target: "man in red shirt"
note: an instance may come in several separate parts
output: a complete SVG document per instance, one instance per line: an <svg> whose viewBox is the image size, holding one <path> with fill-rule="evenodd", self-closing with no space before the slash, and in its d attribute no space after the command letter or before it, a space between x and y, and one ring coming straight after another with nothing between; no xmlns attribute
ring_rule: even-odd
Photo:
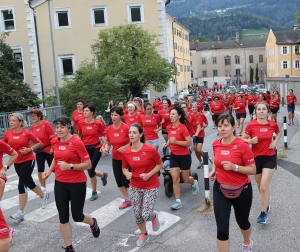
<svg viewBox="0 0 300 252"><path fill-rule="evenodd" d="M297 98L296 97L293 93L293 89L289 89L289 94L287 95L286 102L288 113L288 117L289 121L288 125L294 125L294 114L295 106L295 102L297 102Z"/></svg>

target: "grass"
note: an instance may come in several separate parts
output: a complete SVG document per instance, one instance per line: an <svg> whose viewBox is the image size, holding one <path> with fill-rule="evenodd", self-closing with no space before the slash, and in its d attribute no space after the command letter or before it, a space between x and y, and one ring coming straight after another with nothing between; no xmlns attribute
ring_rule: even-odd
<svg viewBox="0 0 300 252"><path fill-rule="evenodd" d="M242 32L242 38L244 39L248 39L261 38L263 34L265 38L267 38L269 33L269 30L267 29L244 29Z"/></svg>
<svg viewBox="0 0 300 252"><path fill-rule="evenodd" d="M277 155L277 159L284 159L289 157L286 155L286 154L282 152L278 152Z"/></svg>

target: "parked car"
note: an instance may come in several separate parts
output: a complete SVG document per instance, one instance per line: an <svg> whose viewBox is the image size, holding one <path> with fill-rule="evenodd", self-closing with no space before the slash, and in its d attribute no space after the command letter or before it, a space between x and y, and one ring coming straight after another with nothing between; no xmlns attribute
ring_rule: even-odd
<svg viewBox="0 0 300 252"><path fill-rule="evenodd" d="M198 94L194 94L196 93L187 95L187 97L191 96L195 98L194 99L195 102L198 97Z"/></svg>
<svg viewBox="0 0 300 252"><path fill-rule="evenodd" d="M237 92L237 90L235 86L229 86L229 91L230 93Z"/></svg>
<svg viewBox="0 0 300 252"><path fill-rule="evenodd" d="M183 89L179 92L179 96L180 94L187 95L189 94L189 90L187 89Z"/></svg>

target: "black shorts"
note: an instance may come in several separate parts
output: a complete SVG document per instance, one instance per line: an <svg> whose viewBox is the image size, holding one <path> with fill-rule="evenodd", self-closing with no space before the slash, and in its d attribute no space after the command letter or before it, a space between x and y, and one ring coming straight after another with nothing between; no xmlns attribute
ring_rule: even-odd
<svg viewBox="0 0 300 252"><path fill-rule="evenodd" d="M196 137L194 144L195 142L195 144L198 143L202 143L202 145L204 141L204 137Z"/></svg>
<svg viewBox="0 0 300 252"><path fill-rule="evenodd" d="M254 106L248 106L248 108L249 114L253 114L254 110Z"/></svg>
<svg viewBox="0 0 300 252"><path fill-rule="evenodd" d="M236 114L236 119L238 120L242 118L246 119L244 118L246 118L246 113L241 113L243 114Z"/></svg>
<svg viewBox="0 0 300 252"><path fill-rule="evenodd" d="M167 130L163 129L162 130L162 134L167 134L168 136L168 134Z"/></svg>
<svg viewBox="0 0 300 252"><path fill-rule="evenodd" d="M219 114L212 115L212 118L215 123L217 120L220 115L221 114Z"/></svg>
<svg viewBox="0 0 300 252"><path fill-rule="evenodd" d="M270 108L270 110L272 114L276 114L278 112L279 108Z"/></svg>
<svg viewBox="0 0 300 252"><path fill-rule="evenodd" d="M277 156L276 154L272 156L258 156L254 158L256 166L256 174L261 174L263 169L263 168L274 169L276 168L277 164Z"/></svg>
<svg viewBox="0 0 300 252"><path fill-rule="evenodd" d="M184 155L175 155L172 153L171 152L170 161L170 168L175 168L179 167L182 170L188 170L190 169L192 160L191 161L191 156L190 154Z"/></svg>

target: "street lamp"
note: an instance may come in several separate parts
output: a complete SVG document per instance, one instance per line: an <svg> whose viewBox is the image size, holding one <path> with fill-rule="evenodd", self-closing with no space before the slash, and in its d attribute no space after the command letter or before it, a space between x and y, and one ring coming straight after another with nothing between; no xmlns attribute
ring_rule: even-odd
<svg viewBox="0 0 300 252"><path fill-rule="evenodd" d="M264 83L262 75L263 70L262 66L260 69L261 73L261 82L263 82ZM264 86L265 86L265 85L264 84Z"/></svg>

